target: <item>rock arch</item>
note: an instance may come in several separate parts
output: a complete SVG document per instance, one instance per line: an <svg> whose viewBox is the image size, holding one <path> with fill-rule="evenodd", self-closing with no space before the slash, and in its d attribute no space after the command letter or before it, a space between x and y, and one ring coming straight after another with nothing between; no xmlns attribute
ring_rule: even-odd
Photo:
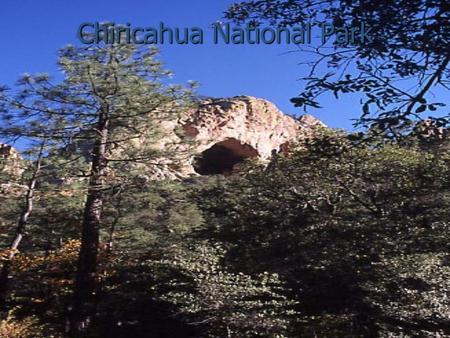
<svg viewBox="0 0 450 338"><path fill-rule="evenodd" d="M194 168L197 173L201 175L218 175L216 174L228 175L232 174L234 166L248 158L259 157L258 151L248 144L244 144L233 138L228 138L215 144L198 155L195 159L194 164Z"/></svg>

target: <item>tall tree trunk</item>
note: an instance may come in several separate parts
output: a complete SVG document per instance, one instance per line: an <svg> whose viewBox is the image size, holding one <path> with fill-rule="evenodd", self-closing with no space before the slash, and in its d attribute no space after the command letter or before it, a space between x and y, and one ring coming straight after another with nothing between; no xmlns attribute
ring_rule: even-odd
<svg viewBox="0 0 450 338"><path fill-rule="evenodd" d="M95 308L97 289L97 259L99 243L99 233L103 203L103 195L104 183L107 166L106 152L107 148L109 122L107 113L103 112L99 118L96 130L98 136L95 142L92 154L92 160L88 190L84 210L82 226L81 246L78 258L73 297L73 307L71 311L70 326L70 330L75 334L86 330L90 324Z"/></svg>
<svg viewBox="0 0 450 338"><path fill-rule="evenodd" d="M33 201L35 188L38 177L41 170L43 153L45 145L45 141L43 141L40 146L38 156L35 162L31 178L27 186L27 191L25 195L25 202L18 221L14 237L9 249L9 254L3 264L0 274L0 312L3 314L7 313L7 302L9 287L9 278L11 266L15 255L24 236L29 217L33 209Z"/></svg>

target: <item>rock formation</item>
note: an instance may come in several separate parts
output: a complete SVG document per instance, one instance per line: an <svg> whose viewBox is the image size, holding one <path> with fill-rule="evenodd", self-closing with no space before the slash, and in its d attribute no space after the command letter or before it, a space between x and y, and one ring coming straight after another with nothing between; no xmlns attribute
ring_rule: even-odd
<svg viewBox="0 0 450 338"><path fill-rule="evenodd" d="M198 108L190 112L183 122L183 127L187 136L193 138L197 143L195 150L196 156L191 162L191 172L196 172L203 175L214 174L228 174L232 172L233 166L247 158L258 158L264 161L269 160L273 152L280 152L288 148L289 144L308 135L319 126L325 125L311 115L304 115L297 119L284 114L272 103L266 100L248 96L239 96L230 98L213 98L200 101ZM190 168L186 168L186 174Z"/></svg>
<svg viewBox="0 0 450 338"><path fill-rule="evenodd" d="M18 183L18 179L19 179L23 171L22 165L22 159L19 153L16 149L11 146L6 144L0 143L0 205L2 204L1 199L5 197L18 196L23 193L24 187Z"/></svg>
<svg viewBox="0 0 450 338"><path fill-rule="evenodd" d="M16 149L11 146L6 144L0 143L0 174L6 176L12 177L16 177L20 176L22 172L21 163L21 157L19 153Z"/></svg>

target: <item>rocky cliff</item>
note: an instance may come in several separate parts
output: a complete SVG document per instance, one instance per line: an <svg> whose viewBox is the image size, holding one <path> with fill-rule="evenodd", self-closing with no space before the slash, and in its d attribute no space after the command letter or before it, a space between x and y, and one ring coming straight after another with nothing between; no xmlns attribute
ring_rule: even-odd
<svg viewBox="0 0 450 338"><path fill-rule="evenodd" d="M289 144L308 135L319 127L325 126L322 122L310 115L304 115L297 119L284 114L272 103L266 100L248 96L238 96L230 98L212 98L201 101L197 109L191 111L182 123L186 134L197 142L195 149L196 156L191 161L192 171L201 174L227 174L232 172L233 166L247 158L255 157L264 161L269 159L273 152L281 152L288 148Z"/></svg>

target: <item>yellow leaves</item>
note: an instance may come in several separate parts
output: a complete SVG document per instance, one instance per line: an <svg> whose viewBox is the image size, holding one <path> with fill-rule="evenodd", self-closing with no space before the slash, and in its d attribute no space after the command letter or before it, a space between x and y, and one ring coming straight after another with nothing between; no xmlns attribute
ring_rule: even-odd
<svg viewBox="0 0 450 338"><path fill-rule="evenodd" d="M15 276L16 280L26 281L34 279L36 274L40 276L40 286L49 290L54 290L55 294L69 293L73 283L73 273L75 269L77 259L80 245L80 241L76 240L70 240L64 244L61 248L44 254L31 254L19 253L13 257L12 264L11 275ZM41 303L46 301L44 297L38 296L36 298L32 298L30 302L37 303Z"/></svg>
<svg viewBox="0 0 450 338"><path fill-rule="evenodd" d="M19 253L19 250L15 249L6 249L4 250L0 250L0 263L5 261L9 260L17 254Z"/></svg>
<svg viewBox="0 0 450 338"><path fill-rule="evenodd" d="M33 255L19 254L15 256L13 263L14 271L18 273L28 271L32 269L43 267L43 265L46 265L48 270L55 272L60 269L61 265L68 264L66 263L73 264L76 260L80 245L80 240L69 240L59 249L51 252L46 255Z"/></svg>
<svg viewBox="0 0 450 338"><path fill-rule="evenodd" d="M4 320L0 320L0 337L5 338L37 338L44 337L42 331L42 327L40 327L35 318L31 317L26 318L21 320L11 319L11 318Z"/></svg>
<svg viewBox="0 0 450 338"><path fill-rule="evenodd" d="M14 260L13 263L14 268L14 272L22 272L26 271L43 263L44 259L43 257L37 256L17 255Z"/></svg>

